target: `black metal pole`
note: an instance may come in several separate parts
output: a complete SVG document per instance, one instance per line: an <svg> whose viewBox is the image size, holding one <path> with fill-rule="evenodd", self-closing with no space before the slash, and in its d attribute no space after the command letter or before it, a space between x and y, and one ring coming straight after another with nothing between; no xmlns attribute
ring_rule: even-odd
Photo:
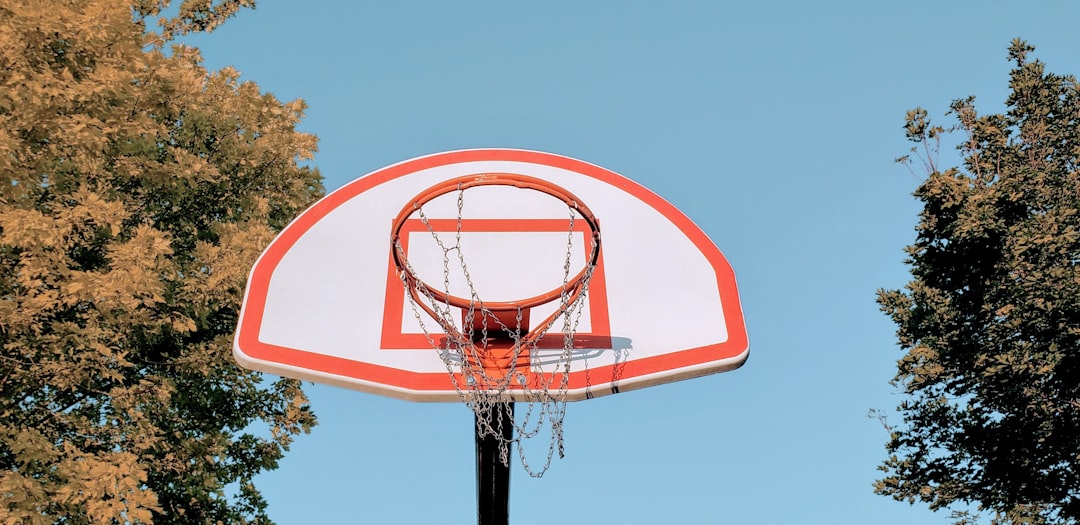
<svg viewBox="0 0 1080 525"><path fill-rule="evenodd" d="M514 402L496 404L492 409L492 413L485 415L491 418L489 427L502 432L502 436L482 435L481 419L485 414L476 414L475 419L477 472L478 516L478 525L509 525L509 487L510 475L509 460L505 466L500 459L499 450L502 442L509 442L513 437L513 426ZM501 428L497 422L501 421Z"/></svg>

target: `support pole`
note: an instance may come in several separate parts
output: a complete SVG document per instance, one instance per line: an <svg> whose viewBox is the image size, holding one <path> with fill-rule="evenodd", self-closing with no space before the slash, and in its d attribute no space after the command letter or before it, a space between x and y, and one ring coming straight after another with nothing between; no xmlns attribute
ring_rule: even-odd
<svg viewBox="0 0 1080 525"><path fill-rule="evenodd" d="M507 442L513 438L513 425L511 424L514 412L514 402L494 404L491 413L485 415L493 419L491 427L500 430L496 423L501 419L502 437L481 434L481 418L486 414L475 414L475 424L477 471L478 517L478 525L509 525L509 487L510 475L509 460L505 466L499 456L500 441Z"/></svg>

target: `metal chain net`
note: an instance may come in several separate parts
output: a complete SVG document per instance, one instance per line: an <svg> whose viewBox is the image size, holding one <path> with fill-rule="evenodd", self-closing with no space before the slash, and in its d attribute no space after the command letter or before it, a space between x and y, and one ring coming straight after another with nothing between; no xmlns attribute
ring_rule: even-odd
<svg viewBox="0 0 1080 525"><path fill-rule="evenodd" d="M462 328L458 329L457 309L437 298L416 279L412 285L425 302L446 337L438 341L425 322L425 315L408 289L410 285L403 272L399 272L414 315L429 343L438 353L462 402L476 414L478 433L482 436L492 436L498 439L500 459L504 466L508 465L510 446L516 447L521 463L530 476L539 478L549 469L555 453L564 458L563 424L575 334L582 315L594 266L588 265L580 286L582 292L572 299L571 286L575 210L568 206L569 223L559 306L563 313L544 325L536 327L524 334L520 307L513 323L506 323L485 306L474 285L462 248L462 223L465 191L459 188L457 195L457 221L452 243L445 242L432 227L422 208L416 210L416 214L442 252L443 292L449 296L452 269L460 270L469 291L469 307L463 311ZM485 342L498 338L513 346L507 370L491 371L483 367ZM550 429L548 448L542 466L536 467L529 463L523 442L541 434L546 428ZM539 340L556 325L560 325L563 344L558 359L540 358ZM527 409L507 418L497 405L514 400L526 403ZM512 438L506 439L503 432L507 424L513 427ZM406 257L401 257L409 272L416 275ZM519 357L528 355L528 363L522 366ZM404 253L399 241L394 249Z"/></svg>

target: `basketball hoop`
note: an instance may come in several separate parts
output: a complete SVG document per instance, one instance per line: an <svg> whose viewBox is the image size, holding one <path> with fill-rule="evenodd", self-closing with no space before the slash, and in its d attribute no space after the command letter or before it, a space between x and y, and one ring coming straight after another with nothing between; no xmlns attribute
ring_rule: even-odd
<svg viewBox="0 0 1080 525"><path fill-rule="evenodd" d="M393 261L417 320L433 349L437 350L461 399L477 416L478 432L500 438L500 459L507 464L509 442L516 443L524 468L534 477L540 477L549 466L555 449L563 456L562 426L575 332L582 312L590 281L600 256L600 232L598 222L592 211L576 196L560 186L535 177L503 173L488 173L454 178L437 184L421 192L403 207L394 220L391 239ZM567 244L561 283L549 291L522 299L486 300L477 289L466 261L462 246L465 194L467 190L487 186L504 186L545 194L566 204ZM424 282L410 263L403 238L403 227L417 217L442 253L442 288ZM437 198L457 191L457 214L455 226L442 234L454 240L443 241L422 208ZM546 424L551 426L551 440L545 465L534 472L526 461L521 441L538 434ZM532 357L540 341L561 320L562 354L549 370ZM575 234L583 233L587 243L584 267L572 273ZM515 401L530 402L530 408L521 418L495 408ZM558 301L555 310L534 325L531 321L531 309ZM450 286L452 268L463 277L467 293L454 296ZM425 316L435 321L446 336L439 340L425 327ZM578 220L585 222L586 232L574 227ZM512 425L516 435L508 433L503 425ZM541 410L537 416L532 411L537 405Z"/></svg>
<svg viewBox="0 0 1080 525"><path fill-rule="evenodd" d="M477 467L478 523L493 525L508 522L510 451L515 447L525 471L538 478L550 467L556 450L563 457L563 421L567 403L734 370L746 362L749 344L733 269L714 242L686 215L643 185L598 165L550 153L502 148L486 148L436 153L383 167L348 183L318 201L283 228L256 261L249 275L232 350L238 364L247 368L411 401L464 403L474 412ZM678 286L641 286L654 280L678 260ZM542 468L533 469L525 459L525 441L532 457L540 458L545 440L549 446ZM606 250L601 254L598 216L604 218ZM677 304L679 308L657 308L657 304Z"/></svg>

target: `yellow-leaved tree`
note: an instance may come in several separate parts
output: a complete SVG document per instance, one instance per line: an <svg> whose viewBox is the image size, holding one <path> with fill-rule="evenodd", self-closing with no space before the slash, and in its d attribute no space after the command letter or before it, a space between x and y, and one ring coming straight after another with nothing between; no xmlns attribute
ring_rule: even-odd
<svg viewBox="0 0 1080 525"><path fill-rule="evenodd" d="M305 105L299 101L281 102L229 69L208 73L196 49L173 44L176 37L194 31L210 31L252 0L136 0L0 0L0 524L194 523L270 523L252 477L275 466L295 435L308 430L316 422L298 381L269 379L237 367L231 359L231 341L247 271L261 250L292 217L323 193L320 174L300 163L312 157L317 139L296 129Z"/></svg>

